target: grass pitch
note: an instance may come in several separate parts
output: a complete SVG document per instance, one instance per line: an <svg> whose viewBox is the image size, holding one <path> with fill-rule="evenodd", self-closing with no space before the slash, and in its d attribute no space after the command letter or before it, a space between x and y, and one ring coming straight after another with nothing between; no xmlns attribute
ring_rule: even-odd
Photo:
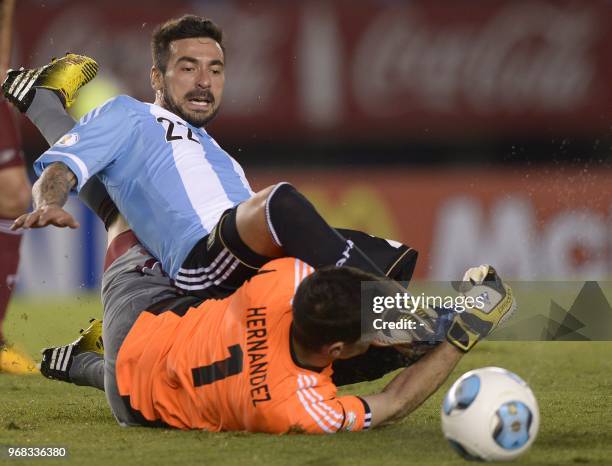
<svg viewBox="0 0 612 466"><path fill-rule="evenodd" d="M532 386L540 405L541 417L540 434L532 449L513 464L540 465L612 465L612 343L568 342L492 342L482 344L464 359L444 387L413 414L398 424L364 433L348 433L313 437L301 435L274 436L265 434L187 432L142 428L121 429L114 421L102 392L47 380L40 376L0 376L0 464L77 464L81 465L136 464L279 465L454 465L467 464L447 446L440 429L439 412L442 397L451 382L467 370L488 365L501 366L518 373ZM94 295L62 300L31 301L22 298L13 301L5 327L7 337L38 359L38 350L44 346L62 344L75 339L80 326L85 327L90 317L101 317L98 297ZM6 446L59 446L67 448L68 456L63 459L7 459ZM389 378L381 381L353 386L344 391L365 394L379 390Z"/></svg>

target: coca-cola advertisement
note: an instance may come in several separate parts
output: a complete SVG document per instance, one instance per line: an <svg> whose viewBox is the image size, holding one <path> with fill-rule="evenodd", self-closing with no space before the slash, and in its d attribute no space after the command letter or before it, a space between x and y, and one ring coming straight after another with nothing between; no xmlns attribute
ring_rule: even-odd
<svg viewBox="0 0 612 466"><path fill-rule="evenodd" d="M314 2L176 2L143 8L142 2L86 4L71 0L43 3L27 0L20 2L13 64L39 65L68 50L91 54L101 65L100 75L87 103L97 103L95 95L124 93L151 100L149 36L157 22L186 11L211 17L223 27L227 42L228 85L222 114L215 126L216 133L240 140L262 138L273 127L275 141L310 137L378 141L394 138L489 137L496 135L531 135L562 131L566 134L599 134L609 128L612 117L612 62L607 45L612 38L609 25L612 20L612 6L607 1L541 1L473 0L468 3L439 1L384 2L375 0Z"/></svg>

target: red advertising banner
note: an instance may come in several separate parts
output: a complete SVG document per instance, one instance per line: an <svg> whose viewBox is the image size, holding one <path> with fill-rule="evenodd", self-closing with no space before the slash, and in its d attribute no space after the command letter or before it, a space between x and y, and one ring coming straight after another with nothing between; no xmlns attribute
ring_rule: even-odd
<svg viewBox="0 0 612 466"><path fill-rule="evenodd" d="M68 50L91 54L100 62L102 71L98 79L89 85L88 103L101 95L128 93L144 100L151 100L149 39L155 24L187 12L211 17L225 29L228 47L227 89L221 114L214 126L215 135L260 141L350 137L354 140L383 141L390 139L460 137L557 133L599 135L608 131L612 122L612 58L608 47L612 40L612 3L604 0L579 1L563 0L473 0L469 2L435 0L391 1L359 0L284 2L260 1L206 2L85 2L74 0L47 2L23 0L17 5L16 48L13 64L39 65Z"/></svg>
<svg viewBox="0 0 612 466"><path fill-rule="evenodd" d="M310 171L267 173L251 172L250 177L257 190L284 179L292 182L312 200L332 226L354 228L411 245L421 253L416 277L441 280L458 279L467 267L487 263L494 264L505 277L524 280L587 279L604 279L612 277L612 170L593 171L564 169L523 171L501 170L429 170Z"/></svg>

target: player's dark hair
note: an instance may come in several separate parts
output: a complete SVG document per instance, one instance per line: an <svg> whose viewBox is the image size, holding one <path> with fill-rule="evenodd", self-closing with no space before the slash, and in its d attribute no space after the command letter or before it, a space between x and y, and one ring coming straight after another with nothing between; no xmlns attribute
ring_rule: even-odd
<svg viewBox="0 0 612 466"><path fill-rule="evenodd" d="M225 55L225 50L223 42L223 31L213 21L196 15L185 15L179 18L172 19L158 26L152 35L151 44L152 57L154 66L159 69L162 73L165 73L169 57L169 48L172 41L183 39L200 37L214 39L219 45Z"/></svg>
<svg viewBox="0 0 612 466"><path fill-rule="evenodd" d="M293 336L298 344L308 350L317 351L324 345L340 341L348 344L352 344L359 340L361 333L361 281L378 281L377 277L354 268L348 267L334 267L319 269L302 281L293 299Z"/></svg>

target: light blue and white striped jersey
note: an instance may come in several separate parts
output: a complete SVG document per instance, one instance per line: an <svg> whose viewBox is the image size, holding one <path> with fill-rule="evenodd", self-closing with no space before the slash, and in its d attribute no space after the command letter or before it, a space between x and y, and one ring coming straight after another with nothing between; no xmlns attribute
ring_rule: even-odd
<svg viewBox="0 0 612 466"><path fill-rule="evenodd" d="M253 193L240 165L219 146L203 129L194 127L176 115L156 105L141 102L127 96L118 96L84 116L69 133L64 136L35 162L35 170L38 175L51 163L59 161L67 165L78 178L77 190L81 189L90 177L97 175L143 245L160 260L165 271L173 278L195 244L212 230L224 211L251 197Z"/></svg>

